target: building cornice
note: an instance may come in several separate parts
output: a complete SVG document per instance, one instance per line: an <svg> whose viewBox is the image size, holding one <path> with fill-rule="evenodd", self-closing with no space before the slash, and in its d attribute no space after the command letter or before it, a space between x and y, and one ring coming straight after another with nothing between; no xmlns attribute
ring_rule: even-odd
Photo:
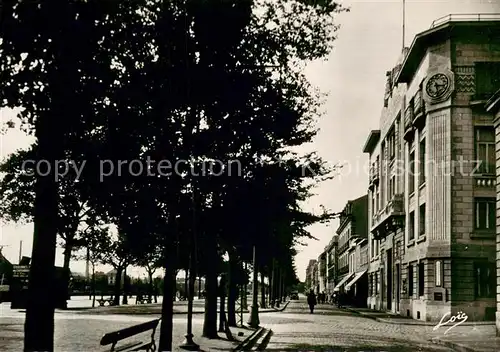
<svg viewBox="0 0 500 352"><path fill-rule="evenodd" d="M366 153L372 154L379 140L380 140L381 132L380 130L372 130L369 135L367 140L363 148L363 152Z"/></svg>
<svg viewBox="0 0 500 352"><path fill-rule="evenodd" d="M426 54L429 47L446 40L453 34L454 35L461 33L469 35L474 34L479 34L484 36L486 32L484 28L495 28L500 31L500 20L474 20L476 19L466 20L456 19L450 15L449 20L441 24L431 28L416 35L411 45L409 52L404 60L400 71L396 79L396 83L410 83L414 76L422 60Z"/></svg>

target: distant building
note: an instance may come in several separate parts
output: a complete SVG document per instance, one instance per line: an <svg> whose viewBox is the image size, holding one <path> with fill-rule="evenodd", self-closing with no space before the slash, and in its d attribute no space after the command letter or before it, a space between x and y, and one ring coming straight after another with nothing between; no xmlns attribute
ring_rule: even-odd
<svg viewBox="0 0 500 352"><path fill-rule="evenodd" d="M106 273L107 281L108 281L108 285L113 286L115 285L117 272L114 268ZM122 271L121 278L121 285L123 285L124 281L125 273L126 272Z"/></svg>
<svg viewBox="0 0 500 352"><path fill-rule="evenodd" d="M334 286L334 291L338 291L346 293L345 286L351 281L356 278L356 262L355 251L358 241L367 239L368 235L368 225L367 221L368 209L368 197L365 195L354 200L348 201L343 210L338 229L337 228L338 242L337 252L338 276L338 283Z"/></svg>
<svg viewBox="0 0 500 352"><path fill-rule="evenodd" d="M325 247L326 263L326 290L329 295L331 295L337 282L337 249L338 235L334 234L328 245Z"/></svg>
<svg viewBox="0 0 500 352"><path fill-rule="evenodd" d="M326 254L327 253L323 252L319 255L317 262L318 282L317 292L320 293L326 292L327 280L327 263Z"/></svg>
<svg viewBox="0 0 500 352"><path fill-rule="evenodd" d="M317 262L315 259L311 259L306 269L306 289L307 291L312 290L316 290L315 286L316 284L316 277L315 279Z"/></svg>

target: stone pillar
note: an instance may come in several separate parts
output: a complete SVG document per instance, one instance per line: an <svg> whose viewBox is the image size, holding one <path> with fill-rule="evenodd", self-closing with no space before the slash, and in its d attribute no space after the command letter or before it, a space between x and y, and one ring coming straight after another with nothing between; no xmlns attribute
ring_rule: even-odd
<svg viewBox="0 0 500 352"><path fill-rule="evenodd" d="M500 211L499 213L500 205L500 140L500 107L497 107L494 123L495 129L496 157L496 176L497 180L496 185L496 189L497 195L496 200L497 218L496 223L497 227L496 234L496 245L497 253L496 251L497 274L497 294L496 327L496 335L500 337L500 277L499 273L500 265Z"/></svg>

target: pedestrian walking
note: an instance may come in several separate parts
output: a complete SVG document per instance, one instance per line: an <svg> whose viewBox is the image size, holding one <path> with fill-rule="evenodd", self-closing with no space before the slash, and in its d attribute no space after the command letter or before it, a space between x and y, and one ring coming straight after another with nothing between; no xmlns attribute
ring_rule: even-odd
<svg viewBox="0 0 500 352"><path fill-rule="evenodd" d="M314 310L314 308L317 303L316 295L315 295L313 290L310 290L310 291L307 297L307 302L309 306L310 309L310 313L313 314Z"/></svg>

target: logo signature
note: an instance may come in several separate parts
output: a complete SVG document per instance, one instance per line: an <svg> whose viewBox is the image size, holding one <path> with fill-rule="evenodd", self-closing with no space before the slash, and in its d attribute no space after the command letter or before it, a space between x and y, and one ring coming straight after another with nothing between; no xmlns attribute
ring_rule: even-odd
<svg viewBox="0 0 500 352"><path fill-rule="evenodd" d="M451 313L445 313L438 324L433 328L433 331L435 331L441 327L446 325L449 323L456 323L449 328L443 333L446 334L452 329L457 326L462 324L466 321L467 321L468 317L465 313L461 312L458 312L457 315L453 316L445 322L443 322L447 316L451 315Z"/></svg>

